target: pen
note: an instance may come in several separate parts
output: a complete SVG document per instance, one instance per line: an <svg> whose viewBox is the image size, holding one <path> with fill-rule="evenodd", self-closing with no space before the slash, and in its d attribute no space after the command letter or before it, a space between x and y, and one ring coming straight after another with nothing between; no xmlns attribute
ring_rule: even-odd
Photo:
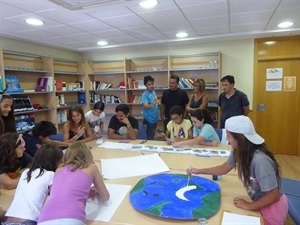
<svg viewBox="0 0 300 225"><path fill-rule="evenodd" d="M191 175L188 175L187 184L186 186L189 186L190 176Z"/></svg>

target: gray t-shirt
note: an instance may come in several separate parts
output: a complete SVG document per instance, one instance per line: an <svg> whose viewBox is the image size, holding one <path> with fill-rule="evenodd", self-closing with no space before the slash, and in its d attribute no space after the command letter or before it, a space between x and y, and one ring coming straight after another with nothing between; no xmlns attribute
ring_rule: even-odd
<svg viewBox="0 0 300 225"><path fill-rule="evenodd" d="M250 178L250 185L247 189L248 194L250 198L254 201L260 198L264 195L265 195L265 192L269 191L277 187L279 187L279 191L282 196L282 192L283 193L281 184L278 177L276 177L275 167L274 163L271 158L270 158L265 154L259 150L256 150L256 151L253 156L252 163L251 161ZM235 161L233 157L232 153L231 153L227 161L227 163L231 165L231 166L235 166Z"/></svg>

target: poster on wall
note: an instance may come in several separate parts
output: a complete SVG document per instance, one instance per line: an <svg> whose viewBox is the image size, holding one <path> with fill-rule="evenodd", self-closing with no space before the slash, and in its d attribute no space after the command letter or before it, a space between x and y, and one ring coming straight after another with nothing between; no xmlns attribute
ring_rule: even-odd
<svg viewBox="0 0 300 225"><path fill-rule="evenodd" d="M266 91L282 91L282 81L267 81L266 84Z"/></svg>
<svg viewBox="0 0 300 225"><path fill-rule="evenodd" d="M282 79L283 77L283 68L268 68L266 71L266 75L267 79Z"/></svg>
<svg viewBox="0 0 300 225"><path fill-rule="evenodd" d="M296 91L296 76L285 76L284 79L284 91Z"/></svg>

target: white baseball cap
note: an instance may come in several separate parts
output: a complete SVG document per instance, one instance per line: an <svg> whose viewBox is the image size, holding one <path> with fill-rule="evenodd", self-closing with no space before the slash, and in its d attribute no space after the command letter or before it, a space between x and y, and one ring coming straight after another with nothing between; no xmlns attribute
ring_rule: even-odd
<svg viewBox="0 0 300 225"><path fill-rule="evenodd" d="M257 134L254 127L252 122L249 117L241 115L242 116L237 116L231 117L225 121L225 129L230 132L242 134L251 142L254 144L258 145L264 143L265 141L261 136Z"/></svg>

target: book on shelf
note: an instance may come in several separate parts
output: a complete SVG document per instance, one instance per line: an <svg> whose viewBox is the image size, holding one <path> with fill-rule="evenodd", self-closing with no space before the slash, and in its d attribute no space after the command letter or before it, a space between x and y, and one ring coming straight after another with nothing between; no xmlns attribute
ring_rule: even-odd
<svg viewBox="0 0 300 225"><path fill-rule="evenodd" d="M18 77L14 76L8 76L10 75L6 76L5 75L6 88L6 92L9 93L17 92L21 92L24 90L21 87Z"/></svg>
<svg viewBox="0 0 300 225"><path fill-rule="evenodd" d="M21 112L34 110L33 106L29 97L27 96L16 96L14 97L13 98L14 108L14 112Z"/></svg>
<svg viewBox="0 0 300 225"><path fill-rule="evenodd" d="M85 92L78 92L78 103L81 104L86 104L86 96Z"/></svg>
<svg viewBox="0 0 300 225"><path fill-rule="evenodd" d="M53 81L53 77L42 77L38 79L35 91L38 92L54 91L53 90L54 86Z"/></svg>
<svg viewBox="0 0 300 225"><path fill-rule="evenodd" d="M62 91L63 86L62 82L64 81L57 79L55 81L55 87L56 91Z"/></svg>

